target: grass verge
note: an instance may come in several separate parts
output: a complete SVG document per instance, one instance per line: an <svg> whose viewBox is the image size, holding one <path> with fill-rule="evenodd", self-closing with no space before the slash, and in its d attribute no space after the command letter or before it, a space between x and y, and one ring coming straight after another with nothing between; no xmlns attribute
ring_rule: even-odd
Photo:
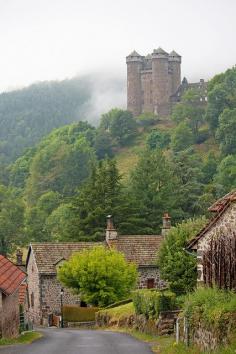
<svg viewBox="0 0 236 354"><path fill-rule="evenodd" d="M23 344L29 344L38 339L42 337L42 334L38 332L30 331L31 332L26 332L22 334L17 338L10 339L6 339L4 338L0 339L0 346L6 345Z"/></svg>

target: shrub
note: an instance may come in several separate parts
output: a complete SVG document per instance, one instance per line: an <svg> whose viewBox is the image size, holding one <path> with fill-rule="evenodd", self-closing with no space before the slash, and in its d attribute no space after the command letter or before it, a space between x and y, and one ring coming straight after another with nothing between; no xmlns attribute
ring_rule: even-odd
<svg viewBox="0 0 236 354"><path fill-rule="evenodd" d="M220 290L217 288L198 288L196 291L188 295L185 302L183 307L184 311L184 314L188 319L192 327L197 327L199 323L204 327L215 332L219 334L219 336L231 329L233 323L235 328L235 321L233 318L236 312L236 294L230 291Z"/></svg>
<svg viewBox="0 0 236 354"><path fill-rule="evenodd" d="M107 249L102 246L97 246L90 249L86 249L73 255L68 262L64 262L62 266L58 271L59 280L66 286L75 290L82 297L84 301L95 306L104 307L115 302L128 298L131 292L135 287L137 279L137 268L135 264L127 262L123 254L113 249Z"/></svg>
<svg viewBox="0 0 236 354"><path fill-rule="evenodd" d="M63 307L63 316L65 321L72 322L84 322L95 321L95 313L99 311L99 308L95 307L83 307L72 305L67 305Z"/></svg>
<svg viewBox="0 0 236 354"><path fill-rule="evenodd" d="M136 314L142 314L148 319L157 319L160 313L159 312L172 310L176 308L176 298L175 294L170 291L161 291L141 290L136 290L133 295L133 301Z"/></svg>

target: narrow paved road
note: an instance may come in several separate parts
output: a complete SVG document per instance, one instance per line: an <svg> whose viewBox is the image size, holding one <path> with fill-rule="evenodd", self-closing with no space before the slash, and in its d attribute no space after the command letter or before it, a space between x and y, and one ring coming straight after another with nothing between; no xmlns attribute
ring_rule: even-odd
<svg viewBox="0 0 236 354"><path fill-rule="evenodd" d="M0 350L0 354L151 354L152 352L148 345L135 339L128 335L124 334L106 331L81 330L65 329L46 329L40 330L43 334L42 338L29 345L22 345L3 347Z"/></svg>

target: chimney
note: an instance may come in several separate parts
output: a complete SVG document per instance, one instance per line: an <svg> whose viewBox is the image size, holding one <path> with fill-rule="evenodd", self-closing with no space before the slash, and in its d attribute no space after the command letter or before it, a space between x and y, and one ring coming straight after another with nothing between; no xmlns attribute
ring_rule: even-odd
<svg viewBox="0 0 236 354"><path fill-rule="evenodd" d="M162 232L161 232L163 237L165 237L168 233L171 228L171 218L168 213L164 213L162 220L163 220Z"/></svg>
<svg viewBox="0 0 236 354"><path fill-rule="evenodd" d="M16 261L17 265L22 265L23 263L23 259L22 261L23 257L23 252L19 249L17 249L16 254Z"/></svg>
<svg viewBox="0 0 236 354"><path fill-rule="evenodd" d="M113 219L112 215L108 215L107 217L107 221L106 236L106 241L109 242L109 240L113 240L117 239L117 236L118 234L115 228L113 223Z"/></svg>

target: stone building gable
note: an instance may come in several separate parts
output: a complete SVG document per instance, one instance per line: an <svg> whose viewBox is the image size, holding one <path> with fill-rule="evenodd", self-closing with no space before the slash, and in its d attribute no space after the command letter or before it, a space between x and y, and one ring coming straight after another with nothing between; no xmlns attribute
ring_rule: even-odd
<svg viewBox="0 0 236 354"><path fill-rule="evenodd" d="M219 235L227 235L231 231L235 231L236 227L236 191L232 191L232 192L226 195L213 204L208 210L215 213L214 216L199 233L188 243L187 249L195 251L197 255L198 283L203 283L203 268L202 259L203 253L209 246L210 241L212 237L216 237Z"/></svg>
<svg viewBox="0 0 236 354"><path fill-rule="evenodd" d="M214 215L201 231L187 244L187 249L192 250L199 248L199 245L206 243L206 241L213 233L218 232L225 232L231 228L235 229L236 223L236 213L235 209L236 195L236 191L232 191L226 195L215 202L208 210L214 213Z"/></svg>
<svg viewBox="0 0 236 354"><path fill-rule="evenodd" d="M28 278L27 276L28 289L29 303L28 316L30 321L37 324L41 324L41 281L34 253L31 247L30 247L27 258L27 270Z"/></svg>

